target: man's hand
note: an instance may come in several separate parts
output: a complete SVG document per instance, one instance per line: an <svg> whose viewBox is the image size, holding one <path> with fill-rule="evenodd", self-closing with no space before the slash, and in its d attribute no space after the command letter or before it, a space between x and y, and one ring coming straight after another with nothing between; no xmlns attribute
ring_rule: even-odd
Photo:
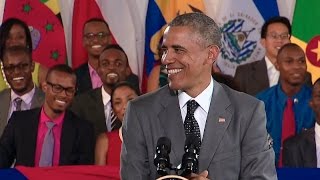
<svg viewBox="0 0 320 180"><path fill-rule="evenodd" d="M207 175L208 177L208 171L206 170L200 173L201 174L196 174L192 173L189 179L192 180L208 180Z"/></svg>

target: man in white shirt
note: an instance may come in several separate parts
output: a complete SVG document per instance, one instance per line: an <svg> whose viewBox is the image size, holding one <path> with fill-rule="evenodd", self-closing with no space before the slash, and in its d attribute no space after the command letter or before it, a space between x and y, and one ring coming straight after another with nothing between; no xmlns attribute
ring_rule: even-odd
<svg viewBox="0 0 320 180"><path fill-rule="evenodd" d="M320 168L320 78L315 81L312 93L312 97L310 101L310 105L313 110L315 114L316 120L315 127L304 131L299 134L288 139L284 141L283 148L283 163L284 167L310 168Z"/></svg>
<svg viewBox="0 0 320 180"><path fill-rule="evenodd" d="M34 69L34 63L32 60L32 56L29 50L22 46L13 46L5 49L2 59L3 72L6 77L7 81L11 88L6 89L1 92L0 95L0 137L13 111L28 110L33 108L40 107L43 103L44 99L44 95L42 91L33 84L32 77L32 73Z"/></svg>
<svg viewBox="0 0 320 180"><path fill-rule="evenodd" d="M261 32L261 43L265 50L265 57L261 60L256 61L246 64L238 66L234 77L237 84L239 85L240 91L244 92L251 95L255 95L263 90L273 86L277 84L279 80L279 71L275 67L276 59L279 49L285 44L289 43L291 35L291 25L289 21L286 17L276 16L266 21L262 27ZM311 74L307 72L306 79L306 83L311 86Z"/></svg>

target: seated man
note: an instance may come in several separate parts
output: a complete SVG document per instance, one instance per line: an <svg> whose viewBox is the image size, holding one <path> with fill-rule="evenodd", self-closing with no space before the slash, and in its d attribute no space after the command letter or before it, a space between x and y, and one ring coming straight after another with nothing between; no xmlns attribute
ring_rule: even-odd
<svg viewBox="0 0 320 180"><path fill-rule="evenodd" d="M118 45L108 45L102 52L99 59L98 63L98 67L97 71L103 83L102 87L94 89L76 96L74 102L72 103L71 110L79 116L93 123L95 128L95 135L108 131L109 132L113 130L121 128L121 122L115 119L115 117L111 107L110 97L112 89L118 82L126 80L126 72L129 68L128 60L126 54L122 48Z"/></svg>
<svg viewBox="0 0 320 180"><path fill-rule="evenodd" d="M106 46L110 45L111 41L111 33L108 25L104 19L92 18L87 21L84 26L83 33L83 45L86 50L88 54L88 63L83 64L75 70L77 78L77 94L79 94L96 88L100 88L102 84L102 81L97 73L99 57L103 50ZM130 67L126 71L126 80L131 83L136 87L139 88L139 81L138 76L132 73Z"/></svg>
<svg viewBox="0 0 320 180"><path fill-rule="evenodd" d="M32 60L32 55L31 51L27 48L23 46L12 46L5 49L2 55L0 55L3 65L3 71L11 88L6 89L0 92L0 136L1 136L6 125L13 111L27 110L38 107L42 106L44 99L44 95L42 91L38 88L37 88L32 80L32 73L34 69L34 63Z"/></svg>
<svg viewBox="0 0 320 180"><path fill-rule="evenodd" d="M44 105L40 108L24 111L14 112L11 117L0 139L0 168L9 168L16 158L16 165L35 167L41 167L65 165L94 164L94 137L92 124L86 121L80 119L71 112L66 110L74 97L76 85L76 77L71 68L66 65L57 65L50 69L47 75L46 80L43 84L43 88L45 93L45 100Z"/></svg>
<svg viewBox="0 0 320 180"><path fill-rule="evenodd" d="M320 77L314 84L312 93L312 97L310 101L310 105L314 112L316 116L316 120L315 127L302 132L301 134L291 137L284 141L283 148L283 165L286 167L309 168L320 168L320 158L319 154L320 150L320 96Z"/></svg>
<svg viewBox="0 0 320 180"><path fill-rule="evenodd" d="M309 101L311 97L311 88L304 83L307 66L304 52L298 45L291 43L282 46L278 53L276 67L280 71L279 83L276 85L258 94L257 98L264 101L267 118L267 130L273 140L273 146L276 156L276 163L280 168L282 165L281 155L282 155L281 149L283 141L290 136L300 133L302 129L309 128L314 126L314 115L312 110L309 106Z"/></svg>

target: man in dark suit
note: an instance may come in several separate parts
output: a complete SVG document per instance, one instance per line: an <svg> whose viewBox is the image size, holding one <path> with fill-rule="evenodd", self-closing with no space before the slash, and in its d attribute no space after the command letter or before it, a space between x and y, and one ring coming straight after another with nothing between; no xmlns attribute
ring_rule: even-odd
<svg viewBox="0 0 320 180"><path fill-rule="evenodd" d="M279 49L285 44L290 43L291 31L291 25L289 21L286 17L277 16L270 19L263 24L261 31L261 45L265 48L266 52L265 57L261 60L256 61L246 64L238 66L236 70L234 78L238 85L241 91L251 95L255 95L263 90L264 90L277 84L279 79L279 71L275 67L276 59ZM307 72L306 77L306 83L311 86L312 85L311 78L311 74Z"/></svg>
<svg viewBox="0 0 320 180"><path fill-rule="evenodd" d="M45 98L44 105L40 108L24 111L14 112L11 117L0 139L0 168L9 168L16 159L15 165L21 165L25 166L38 167L65 165L93 164L94 150L94 137L92 124L84 120L80 119L71 112L66 110L73 98L75 93L76 77L71 68L66 65L57 65L50 69L47 75L46 80L43 84L43 89L45 93Z"/></svg>
<svg viewBox="0 0 320 180"><path fill-rule="evenodd" d="M320 149L318 148L320 144L320 138L319 140L320 134L320 79L317 79L314 85L312 93L312 97L310 101L310 105L315 114L316 120L315 127L304 131L299 134L288 139L284 141L283 150L283 163L284 167L308 168L320 168L320 156L319 158Z"/></svg>
<svg viewBox="0 0 320 180"><path fill-rule="evenodd" d="M153 162L158 139L166 135L171 141L170 163L175 167L181 164L181 160L184 153L184 143L186 138L193 137L196 141L194 145L195 149L201 148L197 153L199 157L199 171L187 178L205 179L277 179L274 163L274 153L268 142L266 127L266 118L263 103L246 94L235 91L224 85L218 83L211 77L211 69L219 54L221 34L219 28L211 18L201 13L191 13L178 16L169 24L164 33L162 48L164 52L162 63L167 67L169 84L152 93L139 97L128 104L123 125L123 140L121 156L121 179L157 179L157 169ZM194 113L189 110L196 106Z"/></svg>
<svg viewBox="0 0 320 180"><path fill-rule="evenodd" d="M83 31L83 47L87 50L88 54L88 62L82 65L76 69L77 83L77 93L79 94L95 88L100 88L102 84L102 81L99 76L97 72L98 64L99 57L105 47L111 43L111 33L108 25L105 20L97 18L92 18L85 23ZM139 81L138 76L134 75L129 67L126 72L126 76L127 80L135 86L139 88Z"/></svg>
<svg viewBox="0 0 320 180"><path fill-rule="evenodd" d="M23 46L13 46L4 50L3 58L1 57L3 65L3 71L10 87L0 92L0 137L13 111L22 110L26 110L31 109L42 106L44 99L44 95L42 91L37 87L35 85L32 80L32 73L34 69L34 64L30 50Z"/></svg>
<svg viewBox="0 0 320 180"><path fill-rule="evenodd" d="M99 59L98 67L97 71L104 85L100 88L94 89L76 96L76 97L71 106L71 110L79 116L93 123L95 128L95 134L96 136L103 132L115 130L120 128L122 123L118 120L114 120L112 117L111 97L110 97L113 86L118 82L126 80L126 71L130 68L128 62L127 56L124 50L118 45L108 45L102 52Z"/></svg>

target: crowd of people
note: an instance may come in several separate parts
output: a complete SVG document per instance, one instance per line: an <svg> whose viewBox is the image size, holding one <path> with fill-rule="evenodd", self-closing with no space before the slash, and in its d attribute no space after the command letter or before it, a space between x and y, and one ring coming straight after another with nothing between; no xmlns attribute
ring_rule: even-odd
<svg viewBox="0 0 320 180"><path fill-rule="evenodd" d="M291 25L287 17L274 17L265 22L261 29L261 43L267 52L262 60L238 66L234 77L223 74L216 65L221 46L221 30L211 18L201 13L188 13L176 17L165 29L158 53L161 63L155 66L149 77L147 93L140 96L139 79L131 70L125 50L117 44L111 44L111 32L107 23L103 19L93 18L86 22L83 29L83 45L88 53L87 62L74 70L67 65L62 64L47 68L32 60L32 40L27 24L16 18L7 19L0 27L0 55L2 72L0 78L0 168L7 168L18 165L34 167L45 167L67 165L111 165L121 167L121 179L155 179L160 176L154 163L154 156L157 148L157 140L161 137L168 137L171 141L170 164L178 168L184 153L185 139L194 138L199 167L186 177L193 179L276 179L276 167L320 167L320 159L317 158L320 145L320 82L319 78L312 86L311 74L307 72L306 58L303 49L290 41L291 33Z"/></svg>

